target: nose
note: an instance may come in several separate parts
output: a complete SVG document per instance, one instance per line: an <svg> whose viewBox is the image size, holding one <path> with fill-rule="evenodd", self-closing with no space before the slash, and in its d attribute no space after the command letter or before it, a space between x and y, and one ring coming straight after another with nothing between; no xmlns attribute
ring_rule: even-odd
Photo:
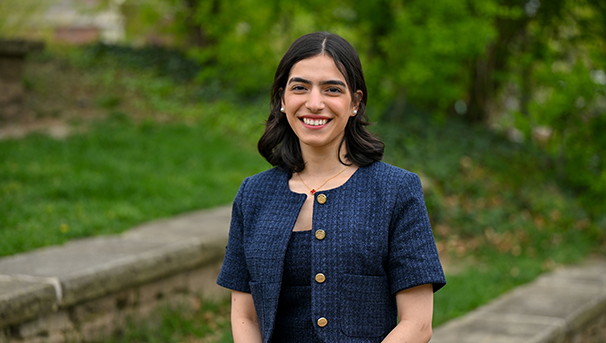
<svg viewBox="0 0 606 343"><path fill-rule="evenodd" d="M319 112L324 108L324 104L321 92L320 90L316 88L317 89L312 89L312 90L309 94L306 104L306 106L311 112L315 113Z"/></svg>

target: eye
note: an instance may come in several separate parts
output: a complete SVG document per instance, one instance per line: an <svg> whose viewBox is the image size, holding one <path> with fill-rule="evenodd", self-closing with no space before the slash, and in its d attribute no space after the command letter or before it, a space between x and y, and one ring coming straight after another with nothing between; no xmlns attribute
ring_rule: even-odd
<svg viewBox="0 0 606 343"><path fill-rule="evenodd" d="M343 93L343 91L338 87L330 87L326 89L326 92L332 94L336 94Z"/></svg>
<svg viewBox="0 0 606 343"><path fill-rule="evenodd" d="M301 85L294 85L291 89L292 91L297 92L305 91L306 90L305 86Z"/></svg>

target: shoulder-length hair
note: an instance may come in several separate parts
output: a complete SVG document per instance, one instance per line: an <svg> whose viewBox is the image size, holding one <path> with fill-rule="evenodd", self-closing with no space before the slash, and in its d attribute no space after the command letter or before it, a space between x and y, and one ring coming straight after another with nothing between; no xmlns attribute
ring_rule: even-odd
<svg viewBox="0 0 606 343"><path fill-rule="evenodd" d="M340 156L341 149L344 143L347 150L346 159L359 166L365 166L382 159L384 150L384 143L369 132L366 127L370 124L365 113L367 98L367 90L359 57L354 48L343 38L335 34L324 32L315 32L300 37L292 44L279 63L275 75L271 91L270 115L266 123L265 131L258 143L258 149L260 153L271 165L280 167L291 172L301 172L305 167L305 163L302 157L299 141L289 124L285 114L280 111L284 91L293 65L301 60L323 54L330 56L344 77L351 93L352 101L359 101L357 114L349 118L344 134L337 153L340 161L345 165ZM356 93L357 89L362 91L362 99Z"/></svg>

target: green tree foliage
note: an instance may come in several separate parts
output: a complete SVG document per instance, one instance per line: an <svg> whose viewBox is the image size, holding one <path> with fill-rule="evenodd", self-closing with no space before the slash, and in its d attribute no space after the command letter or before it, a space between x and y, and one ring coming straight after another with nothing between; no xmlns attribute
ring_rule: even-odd
<svg viewBox="0 0 606 343"><path fill-rule="evenodd" d="M0 3L0 37L9 38L23 38L28 37L34 34L39 35L40 27L34 27L40 24L40 19L51 4L51 0L2 0Z"/></svg>
<svg viewBox="0 0 606 343"><path fill-rule="evenodd" d="M265 93L270 85L278 60L295 38L303 34L320 29L333 30L339 29L338 22L333 17L340 9L335 5L328 5L318 0L302 2L286 2L277 0L261 2L257 1L225 1L214 0L210 1L196 1L194 19L199 26L194 32L203 32L205 44L194 47L190 50L193 57L207 67L200 74L200 81L220 80L222 84L245 95L255 95L261 92ZM323 8L320 13L314 14L314 8ZM334 21L336 25L322 25Z"/></svg>
<svg viewBox="0 0 606 343"><path fill-rule="evenodd" d="M390 12L394 17L394 25L392 30L381 38L380 46L384 53L386 63L383 72L395 86L398 97L405 96L412 102L436 113L446 113L457 100L466 98L467 88L473 83L470 64L484 54L485 46L494 38L496 31L491 22L498 8L485 1L474 1L466 2L447 0L426 1L416 0L406 2L392 1Z"/></svg>
<svg viewBox="0 0 606 343"><path fill-rule="evenodd" d="M558 171L567 177L581 195L586 207L605 220L602 198L606 193L606 111L606 64L605 51L606 7L602 1L568 1L562 4L559 12L528 25L524 39L520 44L525 46L515 52L515 59L520 61L517 65L512 63L510 82L514 89L509 97L523 100L510 112L515 119L515 125L536 142L542 145L556 157Z"/></svg>
<svg viewBox="0 0 606 343"><path fill-rule="evenodd" d="M151 21L170 17L170 31L180 35L178 42L186 47L190 56L203 65L197 78L199 82L250 97L266 95L279 59L294 39L308 32L323 30L337 33L350 41L360 53L369 86L370 106L374 118L402 116L408 103L440 118L450 115L460 115L469 122L510 130L514 129L552 153L560 172L593 204L606 193L606 142L602 133L606 128L605 64L606 60L606 3L602 0L433 0L362 0L289 2L281 0L153 0L140 2ZM594 213L600 213L599 205L594 205ZM161 9L154 15L153 8Z"/></svg>

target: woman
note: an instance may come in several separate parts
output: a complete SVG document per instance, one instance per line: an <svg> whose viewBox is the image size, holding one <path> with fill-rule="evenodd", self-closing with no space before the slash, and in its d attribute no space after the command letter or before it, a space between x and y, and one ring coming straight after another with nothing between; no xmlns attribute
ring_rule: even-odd
<svg viewBox="0 0 606 343"><path fill-rule="evenodd" d="M225 259L217 283L232 290L232 329L235 342L426 342L430 340L434 292L443 286L445 282L428 219L419 178L414 174L381 162L384 144L367 131L365 111L367 91L358 55L349 43L335 34L320 32L302 36L293 43L278 65L271 93L271 112L259 144L259 152L275 167L244 180L234 201L231 226Z"/></svg>

